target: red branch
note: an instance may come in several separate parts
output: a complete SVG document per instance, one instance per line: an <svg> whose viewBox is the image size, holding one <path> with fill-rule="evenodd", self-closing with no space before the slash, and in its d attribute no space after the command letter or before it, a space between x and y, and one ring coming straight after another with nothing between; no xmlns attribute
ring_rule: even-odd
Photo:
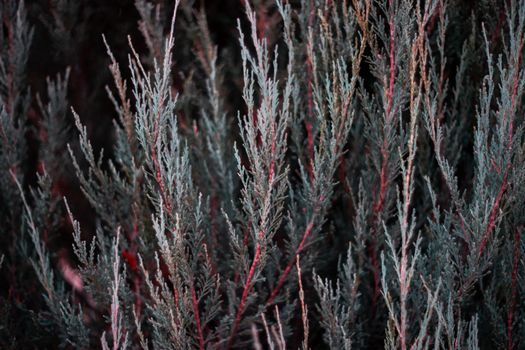
<svg viewBox="0 0 525 350"><path fill-rule="evenodd" d="M308 166L307 168L311 183L314 179L313 166L314 149L313 130L312 119L313 121L313 61L311 56L308 50L307 51L306 63L307 69L307 105L308 111L307 116L304 121L307 134L307 147L309 159L308 160ZM308 25L310 28L313 26L314 14L314 8L312 3L310 3L311 9L308 20Z"/></svg>
<svg viewBox="0 0 525 350"><path fill-rule="evenodd" d="M509 305L507 316L507 333L508 343L507 350L513 350L512 329L513 315L516 305L516 299L517 293L516 289L517 281L517 277L519 258L519 231L517 228L515 232L514 243L514 254L512 274L511 281L511 299Z"/></svg>
<svg viewBox="0 0 525 350"><path fill-rule="evenodd" d="M199 348L200 350L204 350L205 348L205 344L201 325L200 316L197 298L195 288L192 282L191 288L192 306L197 329L199 344Z"/></svg>
<svg viewBox="0 0 525 350"><path fill-rule="evenodd" d="M461 214L458 208L457 213L457 215L460 222L460 226L463 233L464 241L464 256L468 256L468 255L470 251L470 245L471 241L469 233L467 230L463 216Z"/></svg>
<svg viewBox="0 0 525 350"><path fill-rule="evenodd" d="M514 70L515 70L513 81L513 84L511 98L511 109L509 118L510 118L509 122L508 149L510 151L512 147L513 129L513 119L515 111L515 107L517 91L519 79L519 66L520 62L521 54L524 44L524 38L522 37L520 41L520 45L518 51L518 55L516 59Z"/></svg>
<svg viewBox="0 0 525 350"><path fill-rule="evenodd" d="M503 181L490 213L489 220L486 231L480 246L479 254L480 258L485 249L492 232L495 226L496 217L503 195L506 190L508 183L508 176L512 162L508 159L504 175ZM511 107L509 115L508 140L507 151L512 151L513 126L513 122L515 110L516 97L517 93L519 73L519 66L522 48L525 42L523 36L520 40L520 46L518 50L518 55L515 61L515 72L513 82L511 97ZM506 118L506 112L503 117Z"/></svg>
<svg viewBox="0 0 525 350"><path fill-rule="evenodd" d="M179 293L177 287L174 286L173 289L174 295L175 305L178 311L179 307L179 302L180 298L179 297ZM175 321L178 326L179 324L179 323L178 319Z"/></svg>
<svg viewBox="0 0 525 350"><path fill-rule="evenodd" d="M154 166L155 178L160 190L160 194L164 202L165 207L170 216L172 212L172 206L171 202L167 196L166 193L164 181L162 177L161 169L156 150L156 145L158 141L159 133L159 127L161 115L161 110L164 104L164 100L161 100L158 109L157 117L155 121L154 127L153 142L151 149L151 156Z"/></svg>
<svg viewBox="0 0 525 350"><path fill-rule="evenodd" d="M378 200L374 206L374 215L378 216L383 209L386 194L388 169L387 170L388 164L388 147L386 138L385 134L381 151L382 157L382 165L380 175L380 188Z"/></svg>
<svg viewBox="0 0 525 350"><path fill-rule="evenodd" d="M276 286L271 293L271 294L266 303L266 306L270 305L278 294L281 288L285 282L295 262L295 259L291 259L290 261L281 275ZM313 225L313 219L307 226L303 235L302 241L300 243L295 252L294 257L300 254L304 248L305 243L312 231Z"/></svg>
<svg viewBox="0 0 525 350"><path fill-rule="evenodd" d="M273 180L275 168L275 149L276 143L274 137L275 139L275 133L273 133L273 138L271 146L271 160L269 168L268 183L269 186L271 187L273 183Z"/></svg>
<svg viewBox="0 0 525 350"><path fill-rule="evenodd" d="M255 273L256 268L260 258L261 252L261 246L259 242L256 246L254 259L253 260L245 283L243 293L240 301L239 308L237 312L228 343L225 349L230 349L234 342L235 338L245 306L246 300L248 296L251 286L252 279ZM259 233L259 237L262 238L264 235L262 229Z"/></svg>
<svg viewBox="0 0 525 350"><path fill-rule="evenodd" d="M508 182L507 177L508 179L508 174L510 170L510 161L506 168L502 184L496 198L491 210L488 223L487 228L480 246L479 253L479 257L481 257L485 249L489 239L495 226L496 220L497 212L500 206L502 198L507 186Z"/></svg>
<svg viewBox="0 0 525 350"><path fill-rule="evenodd" d="M382 164L380 176L380 191L378 200L374 207L374 214L377 215L382 211L384 204L387 184L388 158L388 149L387 136L388 127L390 123L393 106L393 97L395 73L395 33L393 23L393 11L391 11L389 19L390 31L390 51L389 56L390 68L389 66L390 75L387 99L388 100L385 122L384 137L381 150L382 160ZM390 4L392 7L392 0L390 0Z"/></svg>
<svg viewBox="0 0 525 350"><path fill-rule="evenodd" d="M166 210L171 214L172 210L171 202L168 197L167 199L166 192L164 182L162 178L161 170L159 161L158 160L156 151L154 146L153 145L151 152L151 156L154 164L155 170L155 178L160 190L160 193L165 205Z"/></svg>
<svg viewBox="0 0 525 350"><path fill-rule="evenodd" d="M389 125L392 119L393 102L395 71L395 30L393 20L393 7L392 0L389 0L390 9L389 20L389 32L390 36L389 53L389 83L387 95L387 109L386 111L383 141L381 149L382 162L380 174L380 187L377 200L373 207L374 226L379 224L380 215L384 207L388 181L388 141L387 143ZM377 228L374 227L371 232L371 242L369 246L369 252L373 269L374 287L373 304L372 311L380 294L379 260L377 254Z"/></svg>

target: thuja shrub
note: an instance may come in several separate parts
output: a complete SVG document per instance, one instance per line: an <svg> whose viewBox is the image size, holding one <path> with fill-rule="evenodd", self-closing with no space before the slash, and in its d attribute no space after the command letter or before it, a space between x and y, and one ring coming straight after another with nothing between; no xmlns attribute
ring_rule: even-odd
<svg viewBox="0 0 525 350"><path fill-rule="evenodd" d="M115 2L139 27L102 6L98 11L116 23L102 36L95 30L97 5L79 1L29 2L0 0L0 284L0 349L68 348L141 349L520 349L525 347L524 260L525 191L524 86L525 1L395 0L245 0L223 4L242 9L239 13L212 2L135 0L135 10ZM83 55L95 55L96 70L92 70ZM55 50L42 50L42 40Z"/></svg>

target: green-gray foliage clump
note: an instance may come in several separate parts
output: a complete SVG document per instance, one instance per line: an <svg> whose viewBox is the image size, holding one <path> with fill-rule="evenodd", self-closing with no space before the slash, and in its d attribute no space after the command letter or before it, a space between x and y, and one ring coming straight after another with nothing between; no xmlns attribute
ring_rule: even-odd
<svg viewBox="0 0 525 350"><path fill-rule="evenodd" d="M103 349L423 349L520 349L525 347L524 262L525 199L524 106L525 76L525 0L479 1L473 5L461 0L242 0L240 13L212 2L136 0L134 9L118 2L95 9L88 1L51 1L47 7L39 1L0 0L0 349L50 348ZM114 24L89 47L98 16L112 13ZM41 53L43 41L56 51ZM120 6L121 15L110 12L111 6ZM238 22L227 20L233 12Z"/></svg>

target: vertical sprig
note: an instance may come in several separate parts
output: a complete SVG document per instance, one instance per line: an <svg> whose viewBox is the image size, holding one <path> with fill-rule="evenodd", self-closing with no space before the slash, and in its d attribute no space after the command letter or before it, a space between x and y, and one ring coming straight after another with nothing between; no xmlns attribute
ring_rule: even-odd
<svg viewBox="0 0 525 350"><path fill-rule="evenodd" d="M320 128L313 134L317 141L313 148L313 158L308 160L306 167L300 162L301 176L298 202L293 204L303 208L305 214L291 213L290 221L301 229L290 229L290 249L288 262L280 274L266 304L271 305L279 294L282 288L289 280L289 274L294 266L296 256L302 253L311 237L319 232L325 220L326 213L330 207L335 185L334 176L344 153L344 148L348 140L348 136L354 119L355 98L361 65L364 53L368 43L369 31L367 20L370 10L370 1L364 1L364 3L355 2L355 9L335 6L331 9L335 24L340 16L350 22L346 30L347 40L353 40L348 56L350 63L348 67L343 55L339 56L334 54L332 63L325 62L327 71L323 76L316 71L313 88L315 112ZM319 31L328 39L332 34L327 13L320 16L322 23L319 27ZM309 34L308 50L312 51L314 47L318 50L317 54L321 55L322 46L317 48ZM317 60L310 51L314 69L317 68ZM282 8L281 13L286 22L288 15ZM289 46L290 51L294 48Z"/></svg>
<svg viewBox="0 0 525 350"><path fill-rule="evenodd" d="M273 61L271 61L267 40L258 38L256 16L249 3L245 1L246 11L250 27L250 40L256 52L252 55L245 42L245 36L238 21L238 31L239 29L244 81L243 98L248 111L239 121L243 146L249 166L243 166L238 150L236 154L242 185L241 191L243 208L249 223L248 229L254 242L254 254L245 278L243 290L234 319L226 348L233 347L251 289L263 268L270 242L281 224L288 182L287 180L288 168L285 163L287 128L289 120L291 94L294 87L294 77L289 69L283 89L278 82L277 50L275 50Z"/></svg>
<svg viewBox="0 0 525 350"><path fill-rule="evenodd" d="M425 46L426 32L425 28L434 11L435 1L428 1L423 4L422 9L414 9L415 21L413 38L410 44L406 46L408 62L406 76L408 95L408 111L410 118L407 127L406 145L402 145L407 154L406 159L400 147L399 152L402 184L401 191L398 195L397 206L397 214L399 226L400 242L399 252L391 235L385 225L385 233L393 265L393 269L397 278L397 287L399 302L399 308L397 312L386 278L387 273L384 255L382 255L382 291L389 314L389 318L397 335L399 349L405 350L422 343L424 339L412 339L409 331L410 325L408 315L409 307L408 303L417 263L421 253L421 237L416 238L412 257L410 251L411 245L416 233L416 222L412 207L412 199L414 192L414 163L416 155L417 145L416 141L421 110L422 82L417 79L417 74L422 70L419 58L420 48ZM388 346L396 347L396 341L387 333ZM421 320L423 330L428 319ZM405 134L403 123L401 122L401 133ZM391 325L388 330L392 331Z"/></svg>
<svg viewBox="0 0 525 350"><path fill-rule="evenodd" d="M181 1L176 1L169 34L166 40L164 51L161 62L154 61L153 77L148 73L142 64L139 56L130 41L134 59L130 59L130 67L132 75L133 94L136 101L135 105L137 116L135 126L135 131L140 144L144 152L151 177L158 190L151 188L157 207L162 201L166 214L172 217L177 209L179 202L191 183L190 176L190 168L187 150L182 144L181 138L178 134L177 118L173 115L177 98L171 94L171 76L172 52L174 45L174 27L178 5Z"/></svg>
<svg viewBox="0 0 525 350"><path fill-rule="evenodd" d="M120 255L119 251L120 227L116 233L116 238L113 244L113 255L112 270L113 278L110 290L111 298L110 321L111 325L112 343L112 350L125 349L128 347L128 333L122 329L122 317L120 307L121 307L119 297L119 289L123 282L120 273ZM107 342L106 335L104 331L101 338L101 345L103 350L109 350L110 348Z"/></svg>
<svg viewBox="0 0 525 350"><path fill-rule="evenodd" d="M373 8L372 18L375 23L373 30L375 35L383 46L383 51L376 45L372 45L372 69L381 83L382 95L379 101L363 101L365 113L375 113L371 109L381 108L383 112L380 119L370 114L371 123L381 125L380 129L370 131L372 143L377 143L378 150L374 162L378 168L378 180L373 189L374 197L372 211L371 232L368 244L368 251L373 279L373 305L377 304L380 291L380 269L378 256L381 246L382 221L391 206L391 183L395 175L398 165L393 156L397 140L396 129L396 117L402 110L402 102L407 91L399 88L400 84L406 80L403 59L407 59L407 52L406 33L401 28L411 29L413 25L407 17L411 15L411 6L405 2L397 0L389 0L388 3ZM381 16L385 17L385 25ZM383 11L382 15L377 11Z"/></svg>
<svg viewBox="0 0 525 350"><path fill-rule="evenodd" d="M525 73L520 67L522 53L525 42L525 5L520 2L520 7L512 0L507 17L510 41L508 50L504 51L506 62L506 67L500 57L498 61L497 68L501 78L500 101L501 107L497 112L498 120L497 137L498 149L496 154L491 155L489 161L496 164L496 170L500 169L501 184L497 193L494 198L486 226L484 234L479 246L479 256L482 257L497 222L497 216L503 197L509 185L509 178L511 169L514 140L515 135L514 128L518 100L518 96L522 93L525 85L523 81ZM489 43L485 36L488 53Z"/></svg>

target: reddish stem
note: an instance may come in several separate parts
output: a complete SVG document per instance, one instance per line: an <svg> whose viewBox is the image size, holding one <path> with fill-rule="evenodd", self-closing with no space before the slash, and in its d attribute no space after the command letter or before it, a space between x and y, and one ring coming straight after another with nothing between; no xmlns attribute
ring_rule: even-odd
<svg viewBox="0 0 525 350"><path fill-rule="evenodd" d="M199 348L200 350L204 350L205 348L205 344L201 325L199 308L195 289L195 288L192 282L191 289L192 304L194 316L197 329L199 344Z"/></svg>
<svg viewBox="0 0 525 350"><path fill-rule="evenodd" d="M266 303L266 306L270 305L278 294L281 288L285 282L295 262L295 259L291 259L290 261L281 275L276 286L272 291ZM306 241L312 231L313 225L313 219L307 226L303 235L302 241L300 243L295 252L294 257L300 254L304 247Z"/></svg>
<svg viewBox="0 0 525 350"><path fill-rule="evenodd" d="M518 55L516 59L514 70L515 70L513 80L513 84L511 98L511 108L509 118L510 118L509 122L508 149L510 151L512 147L513 129L513 122L515 110L516 97L517 93L519 78L519 67L521 55L522 50L524 45L524 41L523 36L520 41L520 45L518 51Z"/></svg>
<svg viewBox="0 0 525 350"><path fill-rule="evenodd" d="M374 206L374 215L378 217L383 209L384 204L386 195L388 171L388 147L386 137L386 135L383 141L383 145L381 150L382 158L382 165L380 175L380 188L378 200Z"/></svg>
<svg viewBox="0 0 525 350"><path fill-rule="evenodd" d="M390 52L389 56L390 66L390 75L387 99L387 108L385 121L384 136L383 143L381 148L382 164L380 175L380 188L379 197L374 207L374 213L377 217L383 208L385 199L387 183L388 159L388 150L387 133L391 118L393 106L393 96L395 72L395 33L393 23L393 11L390 11L389 21L390 29ZM392 0L389 0L390 6L392 6Z"/></svg>
<svg viewBox="0 0 525 350"><path fill-rule="evenodd" d="M508 343L507 350L513 350L512 332L512 328L513 316L516 305L516 300L517 292L516 288L517 282L517 277L519 261L519 231L517 228L515 232L514 243L514 254L512 274L511 281L511 298L508 311L507 318L507 333Z"/></svg>
<svg viewBox="0 0 525 350"><path fill-rule="evenodd" d="M161 100L158 109L157 115L154 126L153 141L151 148L151 156L154 166L155 178L160 190L160 194L163 201L166 209L169 214L173 213L172 212L172 206L171 202L167 196L166 193L164 181L162 177L161 169L156 150L156 145L158 141L159 133L159 127L161 115L160 112L164 104L164 100Z"/></svg>
<svg viewBox="0 0 525 350"><path fill-rule="evenodd" d="M255 255L250 268L244 287L243 293L240 302L239 306L229 339L226 349L230 349L234 342L235 338L245 306L246 301L251 287L251 283L258 263L260 258L261 252L261 247L260 243L257 243L255 251ZM262 238L264 235L262 229L259 233L259 237Z"/></svg>
<svg viewBox="0 0 525 350"><path fill-rule="evenodd" d="M459 211L458 209L457 214L460 222L460 226L461 228L463 233L465 245L464 243L464 256L468 256L468 255L470 251L470 239L469 234L466 227L463 217Z"/></svg>
<svg viewBox="0 0 525 350"><path fill-rule="evenodd" d="M387 105L385 121L383 141L381 149L382 162L380 174L380 188L377 200L373 207L374 224L371 233L371 242L368 250L370 255L373 270L374 286L374 292L372 302L372 313L374 313L376 303L380 294L379 261L377 253L377 229L375 226L379 225L380 214L383 210L385 201L388 181L388 141L387 143L389 125L392 119L393 100L395 72L395 30L393 22L393 7L392 0L389 0L390 9L389 20L389 32L390 36L389 55L389 83L387 95Z"/></svg>
<svg viewBox="0 0 525 350"><path fill-rule="evenodd" d="M479 249L479 257L481 257L485 249L489 239L495 226L496 219L498 210L500 206L502 198L507 186L508 182L507 177L508 179L508 175L510 168L510 161L505 170L505 172L501 187L497 195L494 203L490 212L489 221Z"/></svg>
<svg viewBox="0 0 525 350"><path fill-rule="evenodd" d="M275 168L275 156L274 158L275 152L275 140L273 140L271 146L271 153L272 157L269 168L268 183L269 187L271 187L273 183L273 180Z"/></svg>
<svg viewBox="0 0 525 350"><path fill-rule="evenodd" d="M314 179L313 166L314 151L313 128L312 122L313 118L313 60L308 50L307 53L306 63L307 69L307 105L308 111L307 116L304 121L307 134L307 147L309 159L308 160L308 167L307 167L310 180L313 184ZM311 2L311 9L308 20L308 26L311 27L313 26L314 14L314 8Z"/></svg>
<svg viewBox="0 0 525 350"><path fill-rule="evenodd" d="M158 160L157 155L155 148L156 147L152 147L151 154L152 160L154 164L155 170L155 178L160 190L160 194L163 200L165 205L165 208L170 214L172 211L171 201L167 198L166 193L164 181L163 182L161 171L160 164Z"/></svg>
<svg viewBox="0 0 525 350"><path fill-rule="evenodd" d="M508 159L504 175L503 181L490 213L489 220L486 231L480 246L479 254L480 258L485 249L494 228L497 214L502 198L508 184L508 175L510 171L511 163ZM513 82L511 97L511 108L509 112L509 123L507 151L512 151L513 123L519 75L519 66L522 49L525 41L522 36L520 39L520 44L517 57L515 62L515 72ZM506 118L505 114L503 118Z"/></svg>
<svg viewBox="0 0 525 350"><path fill-rule="evenodd" d="M406 244L402 248L402 255L401 259L399 281L400 279L400 314L400 333L399 331L400 345L402 350L406 350L406 330L407 326L406 307L406 301L408 293L407 274L407 270L408 260L406 250Z"/></svg>

